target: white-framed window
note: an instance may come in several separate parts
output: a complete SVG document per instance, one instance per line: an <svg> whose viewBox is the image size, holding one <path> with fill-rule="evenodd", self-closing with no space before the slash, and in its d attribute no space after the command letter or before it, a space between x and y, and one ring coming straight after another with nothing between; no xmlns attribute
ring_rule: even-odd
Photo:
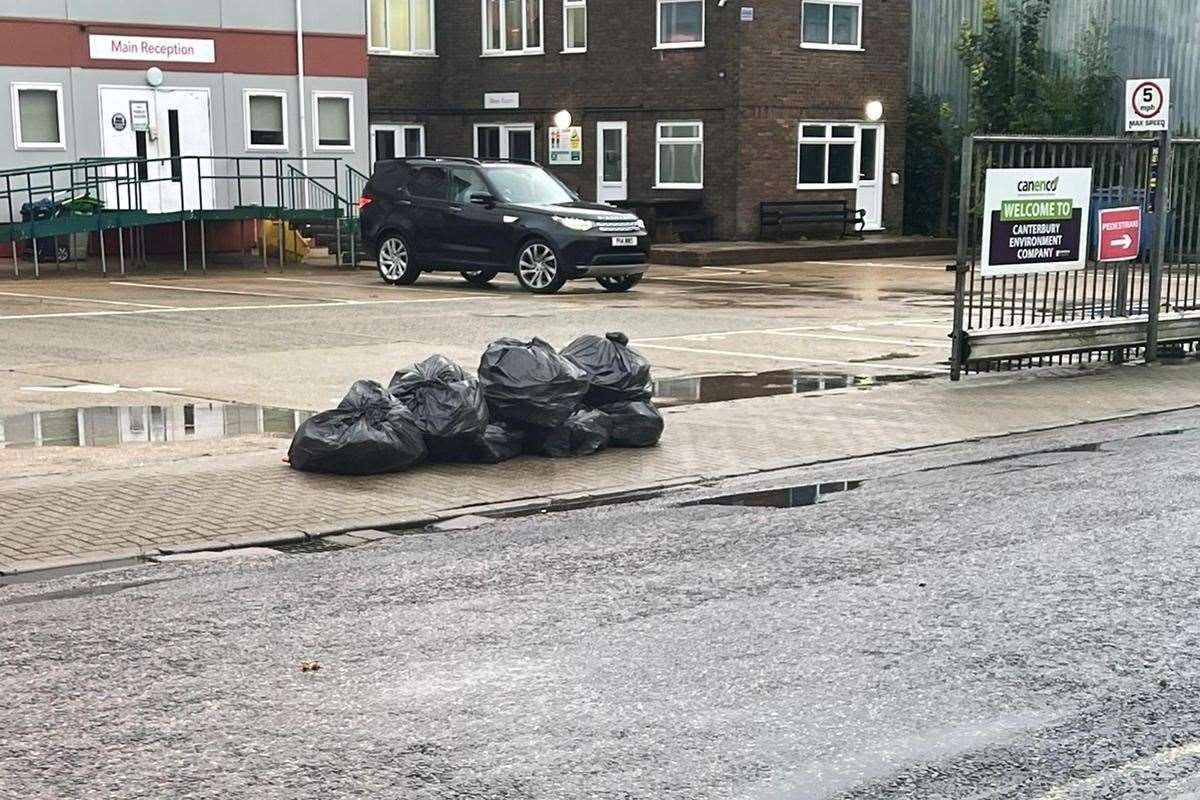
<svg viewBox="0 0 1200 800"><path fill-rule="evenodd" d="M287 114L287 96L285 92L269 90L244 89L244 104L245 150L269 150L286 151L288 147Z"/></svg>
<svg viewBox="0 0 1200 800"><path fill-rule="evenodd" d="M533 123L486 123L474 125L474 154L477 159L498 159L535 160L535 150L534 145L535 127Z"/></svg>
<svg viewBox="0 0 1200 800"><path fill-rule="evenodd" d="M799 126L797 189L825 189L856 188L859 182L858 175L860 136L860 126L853 123L830 123L802 122Z"/></svg>
<svg viewBox="0 0 1200 800"><path fill-rule="evenodd" d="M372 163L383 160L418 157L425 156L425 127L419 124L376 124L370 126L371 138L371 153Z"/></svg>
<svg viewBox="0 0 1200 800"><path fill-rule="evenodd" d="M436 17L435 0L368 0L368 50L373 53L410 56L436 56Z"/></svg>
<svg viewBox="0 0 1200 800"><path fill-rule="evenodd" d="M350 93L326 92L313 92L313 117L315 149L349 151L354 150L353 97Z"/></svg>
<svg viewBox="0 0 1200 800"><path fill-rule="evenodd" d="M12 83L11 89L14 142L16 149L41 150L66 150L62 84L44 83Z"/></svg>
<svg viewBox="0 0 1200 800"><path fill-rule="evenodd" d="M563 0L563 53L574 53L587 52L587 0Z"/></svg>
<svg viewBox="0 0 1200 800"><path fill-rule="evenodd" d="M801 37L802 48L862 50L862 0L805 0L802 4Z"/></svg>
<svg viewBox="0 0 1200 800"><path fill-rule="evenodd" d="M657 39L656 49L666 49L703 47L705 43L705 0L657 0Z"/></svg>
<svg viewBox="0 0 1200 800"><path fill-rule="evenodd" d="M658 122L656 132L656 184L654 188L663 189L703 189L704 144L703 123L698 121Z"/></svg>
<svg viewBox="0 0 1200 800"><path fill-rule="evenodd" d="M544 0L481 0L483 28L483 56L491 56L543 54L543 10Z"/></svg>

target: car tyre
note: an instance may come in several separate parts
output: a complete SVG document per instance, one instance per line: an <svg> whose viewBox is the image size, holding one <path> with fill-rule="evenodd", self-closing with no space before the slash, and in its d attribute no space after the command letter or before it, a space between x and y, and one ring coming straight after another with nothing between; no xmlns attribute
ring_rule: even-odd
<svg viewBox="0 0 1200 800"><path fill-rule="evenodd" d="M605 276L597 277L596 280L606 291L618 293L627 292L639 284L643 278L643 274L634 274L636 275L612 276Z"/></svg>
<svg viewBox="0 0 1200 800"><path fill-rule="evenodd" d="M377 263L379 273L384 282L393 285L411 285L420 277L420 269L416 267L406 239L401 233L390 232L381 237L377 252Z"/></svg>
<svg viewBox="0 0 1200 800"><path fill-rule="evenodd" d="M556 250L550 243L542 239L535 239L525 242L521 247L516 258L515 269L517 280L525 290L535 294L553 294L559 291L566 282L567 278L565 269L561 263Z"/></svg>
<svg viewBox="0 0 1200 800"><path fill-rule="evenodd" d="M476 271L463 271L459 274L470 284L476 286L488 286L497 277L498 272L494 270L478 270Z"/></svg>

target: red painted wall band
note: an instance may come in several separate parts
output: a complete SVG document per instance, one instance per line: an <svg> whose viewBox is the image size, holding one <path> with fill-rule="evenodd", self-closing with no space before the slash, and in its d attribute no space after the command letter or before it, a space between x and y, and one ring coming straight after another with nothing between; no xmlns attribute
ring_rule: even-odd
<svg viewBox="0 0 1200 800"><path fill-rule="evenodd" d="M295 75L297 70L295 33L283 31L256 31L237 29L184 28L8 18L0 20L0 66L74 67L139 70L156 65L168 71ZM89 56L89 34L133 35L184 38L213 39L215 44L215 63L96 60ZM305 33L306 76L367 78L367 45L365 36Z"/></svg>

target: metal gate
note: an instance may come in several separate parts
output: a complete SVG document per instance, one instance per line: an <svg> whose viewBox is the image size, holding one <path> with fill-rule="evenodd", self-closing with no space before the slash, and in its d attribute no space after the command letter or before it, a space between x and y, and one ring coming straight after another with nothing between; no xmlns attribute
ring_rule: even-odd
<svg viewBox="0 0 1200 800"><path fill-rule="evenodd" d="M963 372L1003 370L1101 360L1120 361L1141 357L1154 361L1161 346L1192 348L1200 341L1200 140L1178 140L1164 144L1150 139L977 136L964 139L952 355L952 379L957 380ZM1091 219L1085 269L1020 275L984 276L980 268L986 170L1001 168L1063 168L1092 167ZM1134 206L1142 208L1143 245L1134 262L1098 263L1096 217L1101 209Z"/></svg>

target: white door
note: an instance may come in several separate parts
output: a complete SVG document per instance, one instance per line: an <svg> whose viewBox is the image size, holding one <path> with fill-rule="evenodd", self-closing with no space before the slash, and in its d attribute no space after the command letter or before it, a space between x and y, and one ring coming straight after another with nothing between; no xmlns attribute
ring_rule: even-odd
<svg viewBox="0 0 1200 800"><path fill-rule="evenodd" d="M214 207L212 179L200 180L213 174L213 166L209 158L189 159L185 156L212 156L212 142L209 95L205 89L153 89L138 87L102 87L100 91L102 153L105 157L147 159L144 164L109 167L104 172L118 179L105 185L105 200L112 207L138 207L153 213ZM134 104L144 104L148 111L150 131L134 131Z"/></svg>
<svg viewBox="0 0 1200 800"><path fill-rule="evenodd" d="M866 230L882 230L883 195L884 181L884 125L861 125L859 187L857 191L857 207L866 211Z"/></svg>
<svg viewBox="0 0 1200 800"><path fill-rule="evenodd" d="M599 122L597 126L597 188L596 197L598 203L628 200L627 122Z"/></svg>
<svg viewBox="0 0 1200 800"><path fill-rule="evenodd" d="M398 158L425 156L425 131L422 125L377 124L371 126L371 151L372 163Z"/></svg>

